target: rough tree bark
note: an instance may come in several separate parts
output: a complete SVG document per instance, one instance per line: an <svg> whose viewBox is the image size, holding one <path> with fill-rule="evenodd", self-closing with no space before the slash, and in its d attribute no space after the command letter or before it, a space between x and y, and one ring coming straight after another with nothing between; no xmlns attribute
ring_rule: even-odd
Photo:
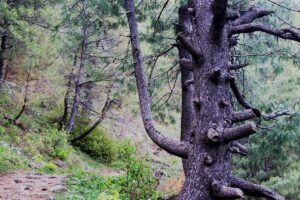
<svg viewBox="0 0 300 200"><path fill-rule="evenodd" d="M244 180L232 177L231 153L247 154L247 149L235 141L256 133L256 125L252 122L236 125L237 122L241 123L256 117L261 117L260 111L248 103L241 94L234 80L234 71L237 67L230 65L230 57L229 52L231 35L259 31L290 40L299 41L300 31L291 28L281 29L275 29L259 25L252 24L256 19L267 16L273 12L257 7L252 7L242 16L236 15L228 17L226 0L190 0L186 8L182 7L179 13L182 31L177 35L180 48L181 66L190 66L186 68L193 72L193 81L187 81L182 84L194 85L193 100L193 108L186 108L193 110L191 118L193 122L187 129L191 128L191 135L183 135L181 142L163 136L154 128L150 107L150 103L145 76L143 60L139 40L135 13L134 0L125 0L125 5L129 26L138 92L139 96L141 112L145 128L151 139L159 146L168 152L186 159L185 164L186 179L182 189L177 198L181 200L199 200L232 199L244 198L244 194L252 196L261 197L277 200L283 200L284 198L272 190L262 187ZM231 90L241 105L248 109L242 112L234 112L233 106L231 102ZM190 22L192 28L187 30L184 24ZM187 142L185 136L190 137ZM190 58L184 58L190 54Z"/></svg>
<svg viewBox="0 0 300 200"><path fill-rule="evenodd" d="M190 53L182 47L178 46L179 55L180 61L181 78L182 98L181 124L181 141L190 142L192 131L193 118L194 114L193 107L193 96L194 90L192 65L191 60L192 62L192 57ZM192 26L190 18L190 14L188 11L186 6L184 6L179 9L179 24L177 28L177 33L182 32L187 38L191 33ZM183 168L186 173L188 169L187 160L183 158Z"/></svg>
<svg viewBox="0 0 300 200"><path fill-rule="evenodd" d="M6 71L8 63L7 53L8 47L9 49L9 45L8 43L9 37L7 33L4 33L1 38L1 42L0 59L0 83L4 81L5 79Z"/></svg>

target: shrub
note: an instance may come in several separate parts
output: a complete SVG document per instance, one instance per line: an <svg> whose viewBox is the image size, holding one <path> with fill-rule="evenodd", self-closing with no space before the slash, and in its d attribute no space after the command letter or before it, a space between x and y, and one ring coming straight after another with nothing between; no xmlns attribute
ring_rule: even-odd
<svg viewBox="0 0 300 200"><path fill-rule="evenodd" d="M52 174L50 173L55 173L57 170L57 166L55 164L51 163L47 163L41 170L41 172L47 173Z"/></svg>
<svg viewBox="0 0 300 200"><path fill-rule="evenodd" d="M70 149L68 145L68 138L66 132L57 130L56 128L48 127L46 127L38 133L37 132L27 133L24 139L23 139L26 143L24 150L27 154L29 154L33 156L39 154L47 156L51 158L57 158L63 160L67 159L68 158L70 153Z"/></svg>
<svg viewBox="0 0 300 200"><path fill-rule="evenodd" d="M75 145L79 147L81 151L85 152L86 153L93 158L99 161L100 162L109 164L116 160L117 156L117 145L115 141L114 141L112 137L110 137L104 128L96 128L92 133L85 138L77 142L76 143ZM78 133L78 129L77 129L75 133L75 136L77 131L78 134L82 133L80 130ZM80 129L83 130L85 129Z"/></svg>
<svg viewBox="0 0 300 200"><path fill-rule="evenodd" d="M18 154L15 150L13 150L4 143L2 142L0 145L0 173L18 169L23 169L27 168L28 164L27 160L22 156Z"/></svg>
<svg viewBox="0 0 300 200"><path fill-rule="evenodd" d="M157 179L154 177L153 172L146 161L138 156L135 146L131 144L129 140L125 141L119 142L118 149L118 161L114 163L114 166L121 168L127 171L126 176L120 177L111 178L111 180L106 184L112 188L118 188L120 195L121 199L135 200L144 199L155 199L158 195L155 190L157 183Z"/></svg>

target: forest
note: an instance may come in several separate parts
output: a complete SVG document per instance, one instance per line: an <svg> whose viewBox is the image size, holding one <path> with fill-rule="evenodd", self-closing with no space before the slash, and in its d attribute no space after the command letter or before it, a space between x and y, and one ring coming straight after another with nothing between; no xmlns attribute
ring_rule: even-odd
<svg viewBox="0 0 300 200"><path fill-rule="evenodd" d="M197 200L242 199L300 200L300 0L72 0L0 0L0 200Z"/></svg>

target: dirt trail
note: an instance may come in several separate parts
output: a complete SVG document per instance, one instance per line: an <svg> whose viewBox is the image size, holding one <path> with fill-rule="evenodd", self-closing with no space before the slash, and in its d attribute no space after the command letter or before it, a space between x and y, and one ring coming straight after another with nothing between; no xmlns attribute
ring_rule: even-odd
<svg viewBox="0 0 300 200"><path fill-rule="evenodd" d="M62 192L66 191L66 188L64 184L65 176L49 175L45 175L37 173L9 173L7 174L0 174L0 200L54 200L55 193Z"/></svg>

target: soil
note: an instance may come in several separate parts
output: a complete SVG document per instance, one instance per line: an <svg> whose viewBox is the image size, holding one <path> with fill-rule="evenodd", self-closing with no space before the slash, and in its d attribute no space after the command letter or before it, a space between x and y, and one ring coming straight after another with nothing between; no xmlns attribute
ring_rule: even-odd
<svg viewBox="0 0 300 200"><path fill-rule="evenodd" d="M67 190L64 182L66 177L57 175L47 175L36 173L8 173L6 174L0 174L0 200L54 200L55 194L58 193L64 192Z"/></svg>

